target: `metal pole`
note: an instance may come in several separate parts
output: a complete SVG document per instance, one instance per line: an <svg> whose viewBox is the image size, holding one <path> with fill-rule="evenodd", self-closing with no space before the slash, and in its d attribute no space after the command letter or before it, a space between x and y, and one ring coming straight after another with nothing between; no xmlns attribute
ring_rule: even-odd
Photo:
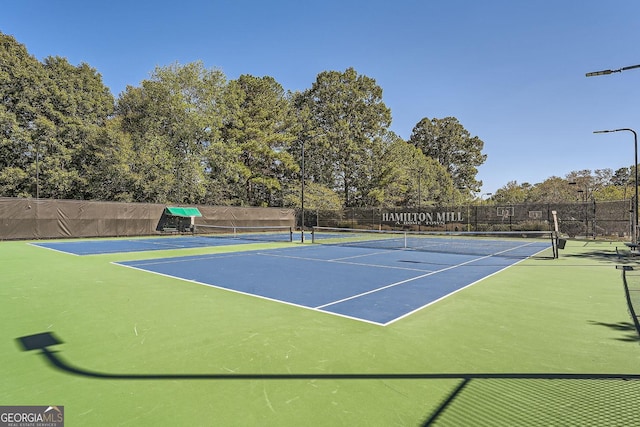
<svg viewBox="0 0 640 427"><path fill-rule="evenodd" d="M301 166L302 166L301 171L301 243L304 243L304 233L305 221L304 217L305 209L304 205L305 181L305 144L303 139L302 144L302 148L301 153L302 157Z"/></svg>
<svg viewBox="0 0 640 427"><path fill-rule="evenodd" d="M638 243L638 152L637 133L633 129L627 128L619 128L621 129L608 130L594 131L594 133L610 133L614 132L627 131L633 133L634 137L634 159L635 181L635 195L633 205L633 237L632 242L634 245ZM635 66L631 68L635 68Z"/></svg>
<svg viewBox="0 0 640 427"><path fill-rule="evenodd" d="M39 199L39 140L36 144L36 199Z"/></svg>
<svg viewBox="0 0 640 427"><path fill-rule="evenodd" d="M597 227L596 220L597 222L596 206L596 202L595 197L592 197L593 207L593 213L592 228L592 232L593 238L595 241L597 234Z"/></svg>
<svg viewBox="0 0 640 427"><path fill-rule="evenodd" d="M421 177L422 171L421 168L418 172L418 219L417 217L418 223L418 231L421 231L420 215L421 211Z"/></svg>
<svg viewBox="0 0 640 427"><path fill-rule="evenodd" d="M585 209L585 239L588 239L589 231L588 223L589 219L588 214L588 205L586 200L587 196L584 190L580 190L577 192L582 193L582 201Z"/></svg>
<svg viewBox="0 0 640 427"><path fill-rule="evenodd" d="M614 132L621 131L628 131L633 133L634 137L634 160L635 182L635 195L633 207L634 218L633 231L633 238L632 243L637 245L638 241L638 154L637 133L633 129L625 128L613 130Z"/></svg>
<svg viewBox="0 0 640 427"><path fill-rule="evenodd" d="M630 129L625 129L632 132L634 136L635 158L634 156L635 184L635 189L634 212L634 238L633 243L637 245L638 239L638 154L637 135L635 131Z"/></svg>
<svg viewBox="0 0 640 427"><path fill-rule="evenodd" d="M621 128L623 129L618 129L606 131L597 131L593 133L600 133L624 131L628 131L634 133L635 155L634 167L635 171L635 197L633 209L634 214L633 233L633 240L632 242L634 245L638 243L638 174L637 167L638 169L637 146L637 135L634 130L627 128ZM620 69L610 69L586 73L586 77L598 76L603 75L608 75L614 73L621 73L619 72L640 68L640 64L639 64L618 68Z"/></svg>

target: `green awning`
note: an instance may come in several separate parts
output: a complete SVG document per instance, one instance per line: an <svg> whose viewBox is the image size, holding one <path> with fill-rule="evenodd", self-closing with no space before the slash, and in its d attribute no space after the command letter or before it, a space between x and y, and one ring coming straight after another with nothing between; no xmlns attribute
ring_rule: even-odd
<svg viewBox="0 0 640 427"><path fill-rule="evenodd" d="M198 208L192 207L166 207L165 212L166 214L174 216L187 217L203 217Z"/></svg>

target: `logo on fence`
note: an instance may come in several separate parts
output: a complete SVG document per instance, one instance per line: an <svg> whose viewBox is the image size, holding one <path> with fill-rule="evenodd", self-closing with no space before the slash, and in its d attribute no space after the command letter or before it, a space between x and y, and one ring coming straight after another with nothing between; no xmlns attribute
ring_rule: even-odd
<svg viewBox="0 0 640 427"><path fill-rule="evenodd" d="M386 212L382 213L381 223L392 223L395 225L425 225L430 226L443 225L448 223L457 222L461 223L465 221L461 212L449 211L451 212Z"/></svg>

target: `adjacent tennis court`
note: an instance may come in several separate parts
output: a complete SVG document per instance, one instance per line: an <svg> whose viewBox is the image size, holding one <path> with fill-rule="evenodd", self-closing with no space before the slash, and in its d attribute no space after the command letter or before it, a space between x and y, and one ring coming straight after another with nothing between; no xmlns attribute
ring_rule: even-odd
<svg viewBox="0 0 640 427"><path fill-rule="evenodd" d="M433 303L513 264L525 257L550 249L548 242L539 241L531 242L496 241L468 242L464 240L457 240L452 250L461 251L463 247L477 246L470 252L478 252L484 248L485 255L465 255L457 253L428 253L412 250L376 249L347 245L311 245L289 248L210 255L204 255L121 262L125 266L298 306L325 313L333 314L382 325L387 325ZM436 246L445 252L448 247L441 242L430 242L430 252ZM384 244L388 244L391 240L385 239Z"/></svg>
<svg viewBox="0 0 640 427"><path fill-rule="evenodd" d="M33 243L34 245L58 251L76 255L94 255L115 253L153 251L194 248L243 244L259 242L292 242L292 227L243 227L221 226L201 226L195 228L193 235L163 236L148 238L108 239L85 239L73 241L50 241Z"/></svg>

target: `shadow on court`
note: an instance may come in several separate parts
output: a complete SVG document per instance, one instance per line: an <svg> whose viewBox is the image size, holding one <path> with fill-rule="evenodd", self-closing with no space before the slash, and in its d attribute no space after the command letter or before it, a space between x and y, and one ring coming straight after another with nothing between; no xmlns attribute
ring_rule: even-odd
<svg viewBox="0 0 640 427"><path fill-rule="evenodd" d="M613 262L619 264L637 264L640 260L640 256L631 252L628 246L621 242L591 241L573 241L574 245L582 245L583 247L579 253L564 252L560 250L560 256L565 259L588 259L596 261L609 262Z"/></svg>
<svg viewBox="0 0 640 427"><path fill-rule="evenodd" d="M613 330L618 331L625 334L625 335L619 338L616 338L617 340L627 342L640 342L640 331L637 330L635 324L631 322L626 322L610 323L591 321L590 323L594 325L606 327Z"/></svg>
<svg viewBox="0 0 640 427"><path fill-rule="evenodd" d="M17 342L24 351L39 350L49 366L67 374L96 379L117 380L232 380L418 380L441 379L458 380L456 384L435 409L426 415L420 426L452 426L467 425L472 418L475 425L567 425L561 420L571 421L572 425L594 426L609 425L615 419L615 425L632 425L636 420L636 398L640 393L640 374L513 373L361 373L307 374L302 373L244 374L122 374L98 372L76 367L62 359L59 351L48 348L64 343L50 331L17 338ZM626 330L627 324L603 325Z"/></svg>

